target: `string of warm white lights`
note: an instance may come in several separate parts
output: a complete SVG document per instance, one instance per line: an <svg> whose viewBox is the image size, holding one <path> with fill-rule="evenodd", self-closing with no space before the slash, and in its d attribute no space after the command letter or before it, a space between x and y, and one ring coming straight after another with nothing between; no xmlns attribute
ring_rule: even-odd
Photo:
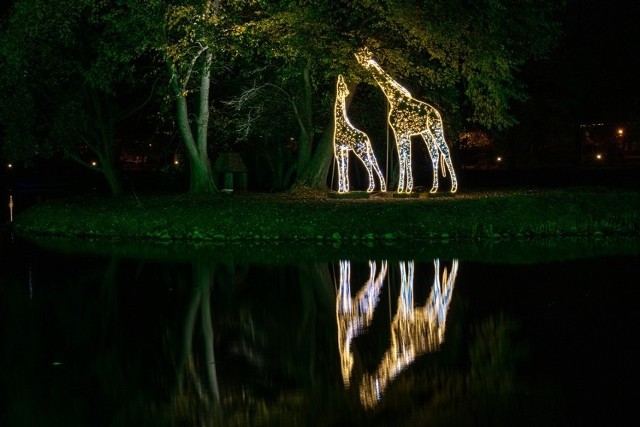
<svg viewBox="0 0 640 427"><path fill-rule="evenodd" d="M391 127L394 133L399 159L399 176L398 193L411 193L413 188L413 177L411 163L411 137L419 135L424 139L433 165L433 183L430 192L435 193L438 189L438 164L441 153L451 177L451 192L455 193L457 189L457 180L452 163L449 149L444 138L442 119L439 112L431 105L413 98L409 91L388 75L373 58L371 52L365 47L355 54L357 61L364 67L371 72L373 77L385 95L389 103L388 123Z"/></svg>
<svg viewBox="0 0 640 427"><path fill-rule="evenodd" d="M349 191L349 181L348 170L349 152L353 151L357 157L361 160L367 170L369 178L369 185L366 192L372 192L375 187L375 183L373 173L374 170L380 181L380 188L382 192L386 192L386 185L385 180L375 157L370 140L367 134L353 126L347 117L345 100L349 93L347 86L342 75L339 75L337 81L336 96L334 114L335 121L333 142L334 144L334 156L338 165L338 193L344 193Z"/></svg>

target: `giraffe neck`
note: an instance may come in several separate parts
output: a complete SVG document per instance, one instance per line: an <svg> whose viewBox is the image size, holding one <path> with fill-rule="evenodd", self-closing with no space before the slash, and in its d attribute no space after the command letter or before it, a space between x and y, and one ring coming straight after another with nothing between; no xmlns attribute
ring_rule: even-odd
<svg viewBox="0 0 640 427"><path fill-rule="evenodd" d="M334 114L336 122L340 121L347 124L347 125L352 126L346 114L346 102L345 97L338 97L336 98Z"/></svg>
<svg viewBox="0 0 640 427"><path fill-rule="evenodd" d="M372 60L371 67L373 77L389 101L392 108L398 103L401 98L411 97L409 92L383 70L377 62L373 61Z"/></svg>

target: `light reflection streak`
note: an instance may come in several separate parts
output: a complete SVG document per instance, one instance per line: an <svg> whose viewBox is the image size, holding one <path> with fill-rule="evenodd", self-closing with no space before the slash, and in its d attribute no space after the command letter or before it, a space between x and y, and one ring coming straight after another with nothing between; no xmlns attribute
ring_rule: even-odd
<svg viewBox="0 0 640 427"><path fill-rule="evenodd" d="M435 272L430 294L423 306L414 307L414 261L401 261L399 265L401 284L395 316L390 324L391 339L390 346L383 356L375 372L364 374L360 382L359 389L360 400L365 407L371 408L376 405L391 382L421 355L438 350L444 341L447 315L452 298L455 281L458 270L458 260L453 260L450 272L445 265L440 277L440 259L434 259ZM386 278L387 266L384 261L380 273L376 276L376 264L369 261L370 273L368 281L353 299L350 296L350 261L340 261L340 285L337 296L338 340L343 380L347 388L350 384L354 361L351 350L351 341L371 323L380 292Z"/></svg>
<svg viewBox="0 0 640 427"><path fill-rule="evenodd" d="M9 202L8 204L10 216L10 222L13 222L13 213L14 203L12 195L9 195Z"/></svg>
<svg viewBox="0 0 640 427"><path fill-rule="evenodd" d="M376 262L369 261L370 276L363 288L358 292L354 298L351 297L350 270L350 261L340 261L340 281L336 305L338 329L338 338L342 375L344 383L348 387L354 362L351 347L351 341L370 325L384 280L387 272L387 261L382 261L379 273L376 277Z"/></svg>

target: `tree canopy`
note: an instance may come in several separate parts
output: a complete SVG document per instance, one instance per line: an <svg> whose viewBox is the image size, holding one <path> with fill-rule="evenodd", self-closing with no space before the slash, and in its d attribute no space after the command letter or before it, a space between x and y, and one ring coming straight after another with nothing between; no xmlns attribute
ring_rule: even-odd
<svg viewBox="0 0 640 427"><path fill-rule="evenodd" d="M474 126L500 130L517 122L511 110L513 102L526 97L526 88L518 75L525 62L547 55L560 31L557 15L563 2L527 0L345 0L341 1L255 0L121 0L115 1L65 0L51 4L34 0L16 0L2 27L3 99L0 115L4 131L3 148L14 156L59 151L73 154L58 123L71 123L66 136L87 134L99 113L105 126L111 126L107 105L118 106L124 83L151 90L150 79L131 80L131 76L150 72L164 84L162 93L175 105L173 120L190 160L192 191L215 191L209 157L219 141L210 137L222 133L210 125L228 123L213 105L235 99L236 117L245 130L236 138L275 138L263 146L282 146L295 134L296 154L290 165L299 185L324 186L331 159L331 112L336 75L343 74L352 85L373 82L357 65L353 53L366 45L390 74L405 83L416 96L436 106L457 133Z"/></svg>

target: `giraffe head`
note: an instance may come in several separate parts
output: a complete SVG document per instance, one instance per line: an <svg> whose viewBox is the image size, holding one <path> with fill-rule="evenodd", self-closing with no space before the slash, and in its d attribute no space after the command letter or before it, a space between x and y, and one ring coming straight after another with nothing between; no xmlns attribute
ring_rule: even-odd
<svg viewBox="0 0 640 427"><path fill-rule="evenodd" d="M369 51L367 47L364 47L360 49L354 54L358 63L366 68L370 66L373 61L373 54Z"/></svg>
<svg viewBox="0 0 640 427"><path fill-rule="evenodd" d="M345 98L350 94L343 76L340 74L339 76L338 74L337 85L337 89L336 93L338 99L343 99Z"/></svg>

